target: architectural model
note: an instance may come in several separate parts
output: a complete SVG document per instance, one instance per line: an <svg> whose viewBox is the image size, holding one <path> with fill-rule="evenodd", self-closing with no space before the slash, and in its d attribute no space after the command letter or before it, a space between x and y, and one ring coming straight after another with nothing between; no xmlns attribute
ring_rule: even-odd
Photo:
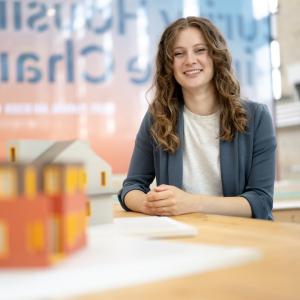
<svg viewBox="0 0 300 300"><path fill-rule="evenodd" d="M1 162L0 167L0 267L38 267L51 265L86 245L86 232L87 216L86 209L88 200L84 191L84 170L83 165L75 163L52 163L44 165Z"/></svg>
<svg viewBox="0 0 300 300"><path fill-rule="evenodd" d="M6 157L9 162L24 162L38 164L53 163L82 162L85 168L84 175L84 181L87 194L90 200L90 213L89 224L99 224L112 222L112 199L111 184L112 170L109 164L93 151L88 142L79 140L61 141L37 140L11 140L6 143Z"/></svg>

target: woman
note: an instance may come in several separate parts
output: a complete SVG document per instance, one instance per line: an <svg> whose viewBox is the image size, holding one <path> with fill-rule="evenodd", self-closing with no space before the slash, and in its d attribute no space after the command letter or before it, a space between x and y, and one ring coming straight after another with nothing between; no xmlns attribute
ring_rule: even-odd
<svg viewBox="0 0 300 300"><path fill-rule="evenodd" d="M275 170L275 154L276 142L271 118L265 105L240 99L240 87L232 72L231 58L226 42L217 28L207 19L196 17L187 17L176 21L166 28L161 38L158 48L154 81L155 96L143 120L137 136L128 174L118 195L120 203L125 210L132 210L151 215L163 215L167 216L198 212L267 219L272 219L272 211ZM150 190L149 186L156 177L157 186Z"/></svg>

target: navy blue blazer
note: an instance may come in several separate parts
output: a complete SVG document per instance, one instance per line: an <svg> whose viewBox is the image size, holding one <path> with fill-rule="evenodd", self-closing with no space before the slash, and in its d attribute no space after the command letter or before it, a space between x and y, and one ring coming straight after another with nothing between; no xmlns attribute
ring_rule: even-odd
<svg viewBox="0 0 300 300"><path fill-rule="evenodd" d="M248 119L247 131L243 133L236 132L233 140L229 142L220 140L220 159L221 177L223 192L223 196L241 196L247 199L251 207L253 218L266 219L272 219L273 196L275 175L275 159L276 139L271 116L266 105L250 101L242 101L246 110ZM119 200L121 205L125 210L129 210L124 203L124 198L127 193L132 190L140 190L147 194L149 187L155 177L157 185L164 184L173 185L182 189L183 163L183 150L182 146L184 133L183 109L181 109L179 114L178 129L181 145L174 154L170 154L157 146L150 133L151 119L149 112L146 113L142 122L136 138L135 145L133 152L127 177L123 182L123 186L118 195Z"/></svg>

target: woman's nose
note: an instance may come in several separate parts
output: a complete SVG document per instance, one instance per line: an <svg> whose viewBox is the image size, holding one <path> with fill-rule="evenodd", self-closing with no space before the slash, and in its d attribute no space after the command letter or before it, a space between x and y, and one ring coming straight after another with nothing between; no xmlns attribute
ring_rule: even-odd
<svg viewBox="0 0 300 300"><path fill-rule="evenodd" d="M194 53L192 52L187 52L186 59L186 64L192 64L196 63L196 58Z"/></svg>

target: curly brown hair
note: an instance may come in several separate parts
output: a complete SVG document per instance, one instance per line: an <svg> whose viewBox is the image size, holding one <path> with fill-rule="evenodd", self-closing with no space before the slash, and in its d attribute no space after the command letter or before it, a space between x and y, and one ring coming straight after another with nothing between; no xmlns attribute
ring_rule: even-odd
<svg viewBox="0 0 300 300"><path fill-rule="evenodd" d="M183 98L181 88L175 79L173 73L173 49L176 38L179 32L190 27L194 27L201 31L206 41L209 53L213 61L214 67L214 74L213 79L220 107L220 140L231 141L236 131L241 132L245 132L247 124L247 118L245 110L240 100L240 87L239 83L235 77L232 68L232 61L230 53L224 38L218 29L207 19L200 17L188 17L178 19L166 28L161 37L156 58L156 70L152 87L155 91L153 100L150 105L149 110L153 119L153 123L150 130L155 141L166 151L173 153L177 150L180 144L180 140L176 130L177 126L180 106L183 102Z"/></svg>

